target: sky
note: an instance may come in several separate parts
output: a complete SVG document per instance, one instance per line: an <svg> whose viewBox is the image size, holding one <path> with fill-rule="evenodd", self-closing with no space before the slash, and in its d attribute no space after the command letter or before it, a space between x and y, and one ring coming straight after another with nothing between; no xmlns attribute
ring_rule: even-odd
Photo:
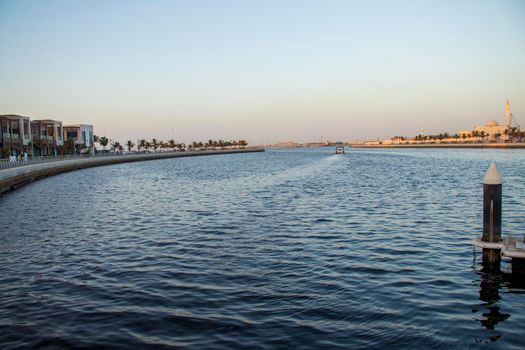
<svg viewBox="0 0 525 350"><path fill-rule="evenodd" d="M413 136L423 131L427 133L454 132L485 124L489 118L504 123L504 104L508 97L515 120L525 127L525 0L358 1L297 1L273 0L233 1L221 0L153 1L76 0L52 1L0 0L0 114L21 114L36 119L50 118L70 123L94 124L96 134L121 141L154 138L184 142L213 139L246 139L253 145L292 140L302 142L325 140L344 141L384 138L396 135Z"/></svg>

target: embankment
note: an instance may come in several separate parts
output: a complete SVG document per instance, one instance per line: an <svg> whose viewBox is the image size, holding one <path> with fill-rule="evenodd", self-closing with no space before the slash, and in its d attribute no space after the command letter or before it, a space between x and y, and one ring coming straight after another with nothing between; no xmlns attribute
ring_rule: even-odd
<svg viewBox="0 0 525 350"><path fill-rule="evenodd" d="M153 153L125 155L117 156L109 156L88 158L74 159L45 163L22 166L3 170L0 171L0 196L4 193L36 180L61 173L92 167L142 161L198 156L260 152L264 152L264 149L243 149L241 150L227 150L205 151Z"/></svg>

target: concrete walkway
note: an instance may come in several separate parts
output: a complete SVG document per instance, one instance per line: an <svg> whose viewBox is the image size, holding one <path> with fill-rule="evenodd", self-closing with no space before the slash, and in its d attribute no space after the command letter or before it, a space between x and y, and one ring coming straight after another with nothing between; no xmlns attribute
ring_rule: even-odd
<svg viewBox="0 0 525 350"><path fill-rule="evenodd" d="M4 193L23 185L41 178L61 173L85 168L124 163L142 161L184 157L214 155L244 153L260 152L264 152L264 149L241 149L237 150L196 151L180 152L150 153L114 156L72 159L36 164L0 170L0 196Z"/></svg>

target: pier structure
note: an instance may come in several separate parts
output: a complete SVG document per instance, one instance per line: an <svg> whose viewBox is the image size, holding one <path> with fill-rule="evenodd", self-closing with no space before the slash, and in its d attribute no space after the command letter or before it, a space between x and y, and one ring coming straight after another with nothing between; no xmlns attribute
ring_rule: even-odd
<svg viewBox="0 0 525 350"><path fill-rule="evenodd" d="M525 273L525 237L519 237L509 236L502 239L502 177L494 162L489 167L485 175L483 182L483 229L481 238L473 240L474 246L482 249L483 259L483 268L488 271L500 271L501 257L512 258L512 272L521 274Z"/></svg>

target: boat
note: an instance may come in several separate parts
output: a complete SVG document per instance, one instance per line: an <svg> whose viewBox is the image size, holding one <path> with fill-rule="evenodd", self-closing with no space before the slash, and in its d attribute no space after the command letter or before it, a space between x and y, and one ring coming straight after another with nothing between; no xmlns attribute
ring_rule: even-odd
<svg viewBox="0 0 525 350"><path fill-rule="evenodd" d="M336 143L336 152L334 153L339 154L344 154L344 144L340 142L338 143Z"/></svg>

